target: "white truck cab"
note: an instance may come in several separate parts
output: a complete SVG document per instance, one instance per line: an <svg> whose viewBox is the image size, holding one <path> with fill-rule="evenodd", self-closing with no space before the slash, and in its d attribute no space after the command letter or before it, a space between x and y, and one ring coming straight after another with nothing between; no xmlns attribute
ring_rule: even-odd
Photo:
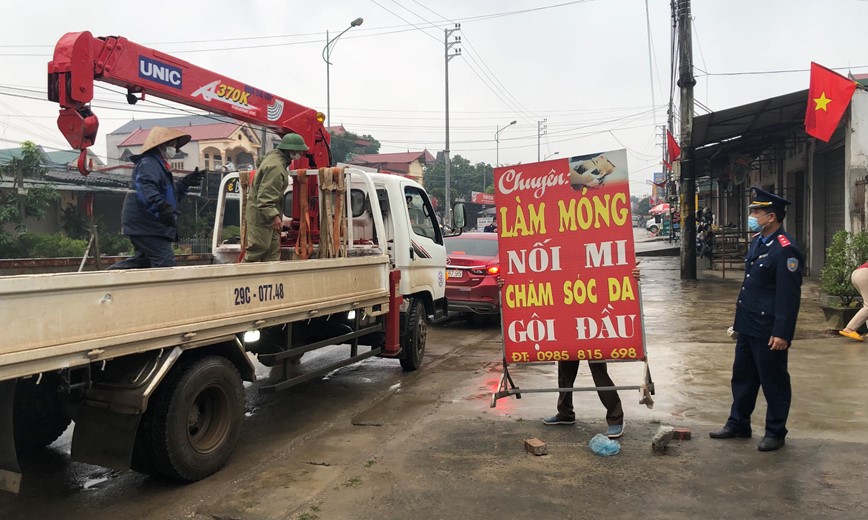
<svg viewBox="0 0 868 520"><path fill-rule="evenodd" d="M442 232L429 196L419 183L401 176L369 172L354 168L344 168L348 186L345 211L351 225L347 226L348 256L388 254L392 268L401 271L399 291L405 298L402 310L406 310L411 295L422 299L428 315L439 315L445 311L445 268L446 254ZM221 263L236 263L240 257L242 240L239 234L243 217L242 212L240 175L250 172L235 172L226 175L221 182L212 241L212 251L215 261ZM293 242L282 244L281 259L294 259ZM284 208L293 208L292 182L285 193ZM321 213L323 201L318 197L310 201ZM285 228L292 229L292 218L284 215ZM455 213L463 221L463 208ZM298 171L289 171L290 176L298 176ZM317 171L309 170L305 173L312 176Z"/></svg>

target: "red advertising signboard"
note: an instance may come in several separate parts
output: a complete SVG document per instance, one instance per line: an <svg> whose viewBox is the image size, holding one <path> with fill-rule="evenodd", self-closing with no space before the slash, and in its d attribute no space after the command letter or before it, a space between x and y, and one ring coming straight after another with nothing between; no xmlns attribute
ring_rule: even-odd
<svg viewBox="0 0 868 520"><path fill-rule="evenodd" d="M494 205L495 203L494 195L488 193L472 191L471 194L471 202L479 204L490 205Z"/></svg>
<svg viewBox="0 0 868 520"><path fill-rule="evenodd" d="M505 359L507 363L571 360L641 360L645 358L638 286L632 274L635 261L626 151L615 151L494 169L495 199L498 210L498 235L501 275L504 280L502 291Z"/></svg>

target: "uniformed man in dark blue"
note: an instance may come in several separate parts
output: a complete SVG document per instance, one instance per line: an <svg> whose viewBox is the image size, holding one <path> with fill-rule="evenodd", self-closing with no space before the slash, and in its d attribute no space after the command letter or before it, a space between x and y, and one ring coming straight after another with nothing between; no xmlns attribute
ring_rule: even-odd
<svg viewBox="0 0 868 520"><path fill-rule="evenodd" d="M767 191L753 187L748 226L756 235L752 238L745 262L745 278L738 297L733 328L738 334L731 382L733 398L731 413L724 427L709 434L716 439L751 437L751 415L754 410L758 392L761 387L768 405L764 436L758 445L759 451L773 451L783 447L787 432L786 425L791 399L791 384L787 368L788 350L793 338L799 309L804 261L803 256L792 239L781 227L789 201Z"/></svg>

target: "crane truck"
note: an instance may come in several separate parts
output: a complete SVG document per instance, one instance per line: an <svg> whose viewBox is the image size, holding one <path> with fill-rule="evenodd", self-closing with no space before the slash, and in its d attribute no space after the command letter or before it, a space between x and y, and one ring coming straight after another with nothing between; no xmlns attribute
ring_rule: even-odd
<svg viewBox="0 0 868 520"><path fill-rule="evenodd" d="M263 127L281 135L295 133L302 136L311 150L291 164L286 233L281 262L239 263L243 245L221 234L227 219L243 220L244 191L253 172L233 173L222 179L213 242L214 263L210 265L0 277L0 313L7 325L0 337L0 489L18 493L22 477L18 456L51 444L73 423L71 459L117 469L133 469L184 482L196 481L215 473L227 462L239 437L244 413L244 382L256 379L254 361L280 369L281 377L259 384L259 392L277 392L372 356L395 358L407 372L420 368L425 351L427 318L446 315L444 231L438 223L431 199L421 185L405 177L333 167L323 113L117 36L95 37L87 31L63 35L48 66L49 99L61 105L57 125L72 147L81 150L78 168L87 176L86 149L94 144L99 124L91 108L95 80L123 87L131 104L151 95ZM335 344L346 353L336 362L309 370L295 361L307 352ZM463 227L464 207L455 205L451 230Z"/></svg>

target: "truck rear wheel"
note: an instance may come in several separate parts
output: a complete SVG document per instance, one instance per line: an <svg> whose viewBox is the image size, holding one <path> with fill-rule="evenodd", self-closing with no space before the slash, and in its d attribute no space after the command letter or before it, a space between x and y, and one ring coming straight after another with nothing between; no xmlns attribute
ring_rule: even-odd
<svg viewBox="0 0 868 520"><path fill-rule="evenodd" d="M401 340L402 352L400 360L400 364L405 371L413 371L418 369L422 364L427 337L427 323L424 304L419 298L413 298L406 316L405 327Z"/></svg>
<svg viewBox="0 0 868 520"><path fill-rule="evenodd" d="M210 356L178 366L160 386L143 418L139 434L143 436L137 443L133 460L136 468L177 480L190 482L200 480L214 473L223 467L234 449L241 431L244 407L244 391L239 373L231 361L219 356Z"/></svg>
<svg viewBox="0 0 868 520"><path fill-rule="evenodd" d="M58 389L60 378L55 374L44 374L38 385L36 377L22 379L17 382L13 411L13 428L16 450L19 455L33 453L51 444L64 432L71 422L70 418L64 413Z"/></svg>

